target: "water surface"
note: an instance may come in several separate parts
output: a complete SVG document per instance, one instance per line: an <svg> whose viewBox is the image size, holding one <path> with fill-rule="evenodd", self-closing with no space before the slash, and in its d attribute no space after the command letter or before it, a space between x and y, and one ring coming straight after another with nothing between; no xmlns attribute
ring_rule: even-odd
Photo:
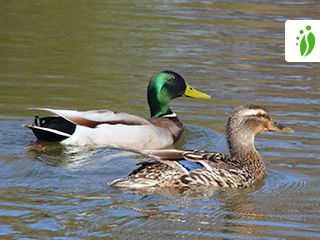
<svg viewBox="0 0 320 240"><path fill-rule="evenodd" d="M286 63L284 59L284 23L286 19L318 18L320 6L316 1L173 1L94 1L3 1L1 5L0 42L0 239L220 239L320 239L320 192L319 187L320 175L319 70L318 64L302 63ZM34 145L35 137L19 125L32 122L33 112L25 108L46 107L72 109L109 109L134 113L145 117L149 115L145 94L147 83L152 74L165 69L177 71L192 85L212 95L215 100L176 99L171 106L185 124L187 130L175 147L213 150L227 152L224 137L225 122L231 110L237 105L255 103L266 107L274 118L293 128L296 132L290 135L260 134L256 144L266 163L267 171L265 180L246 190L206 190L187 195L170 193L156 194L135 193L110 187L105 183L127 175L138 162L146 159L128 152L108 148L70 147L45 143Z"/></svg>

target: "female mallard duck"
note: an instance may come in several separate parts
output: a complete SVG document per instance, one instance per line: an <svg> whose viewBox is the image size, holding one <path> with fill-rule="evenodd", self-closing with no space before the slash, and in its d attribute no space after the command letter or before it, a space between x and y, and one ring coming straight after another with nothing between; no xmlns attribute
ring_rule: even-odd
<svg viewBox="0 0 320 240"><path fill-rule="evenodd" d="M137 169L132 172L127 178L115 180L111 185L120 187L124 187L138 189L145 189L167 187L173 187L182 188L190 186L210 186L240 188L244 188L263 178L265 168L261 156L256 149L254 145L254 139L257 133L268 131L272 131L280 133L289 133L294 132L290 128L277 123L273 121L265 109L255 105L250 105L237 108L228 119L226 132L227 140L230 152L230 156L217 152L213 152L173 150L169 150L141 151L140 153L154 158L155 162L145 162Z"/></svg>
<svg viewBox="0 0 320 240"><path fill-rule="evenodd" d="M106 110L80 112L71 110L60 110L45 108L36 108L36 110L42 110L54 113L59 116L55 116L40 118L36 117L33 125L22 125L25 127L30 128L38 139L50 141L59 141L64 144L79 145L98 145L129 149L154 149L167 147L177 141L181 136L183 129L182 124L177 117L171 110L169 106L170 100L179 97L184 96L196 98L211 98L206 94L201 92L189 86L185 81L181 75L171 71L162 71L152 77L149 83L147 95L151 116L149 120L133 115L126 113L115 112Z"/></svg>

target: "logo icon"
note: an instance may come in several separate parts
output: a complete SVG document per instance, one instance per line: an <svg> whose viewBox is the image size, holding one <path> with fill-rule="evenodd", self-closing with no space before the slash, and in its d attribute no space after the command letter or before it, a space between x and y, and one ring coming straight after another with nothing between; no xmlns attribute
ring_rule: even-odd
<svg viewBox="0 0 320 240"><path fill-rule="evenodd" d="M311 31L311 26L309 25L307 25L305 29L307 31L301 30L299 31L300 35L295 38L300 42L295 45L300 45L300 50L301 56L305 57L307 56L311 53L314 48L315 44L315 37L313 33ZM308 31L310 32L305 32ZM302 35L302 39L301 37Z"/></svg>
<svg viewBox="0 0 320 240"><path fill-rule="evenodd" d="M285 24L285 58L287 62L320 62L320 20L287 20Z"/></svg>

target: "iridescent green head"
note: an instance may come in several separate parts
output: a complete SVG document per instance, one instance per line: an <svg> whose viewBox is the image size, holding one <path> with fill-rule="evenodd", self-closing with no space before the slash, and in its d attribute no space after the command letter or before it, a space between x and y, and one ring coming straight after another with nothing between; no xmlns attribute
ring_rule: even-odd
<svg viewBox="0 0 320 240"><path fill-rule="evenodd" d="M148 101L151 113L151 117L155 118L156 117L160 117L172 113L172 112L169 106L169 102L173 99L179 97L184 96L196 98L203 98L208 99L212 97L195 89L189 86L185 81L182 76L172 71L163 71L154 75L150 81L148 87Z"/></svg>

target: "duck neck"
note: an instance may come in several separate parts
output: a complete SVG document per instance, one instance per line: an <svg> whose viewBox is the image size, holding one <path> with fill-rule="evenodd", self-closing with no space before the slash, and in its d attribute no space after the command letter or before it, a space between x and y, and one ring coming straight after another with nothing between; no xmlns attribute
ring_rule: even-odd
<svg viewBox="0 0 320 240"><path fill-rule="evenodd" d="M150 110L151 118L157 118L168 114L172 114L173 113L170 108L169 106L170 98L165 90L156 86L151 85L153 84L149 84L148 89L148 95L147 97Z"/></svg>
<svg viewBox="0 0 320 240"><path fill-rule="evenodd" d="M227 129L227 140L231 157L235 159L239 160L244 163L248 167L250 171L254 172L257 178L262 178L264 174L264 163L261 156L255 147L254 142L255 136L256 134L248 130L244 130L240 128L233 129Z"/></svg>

